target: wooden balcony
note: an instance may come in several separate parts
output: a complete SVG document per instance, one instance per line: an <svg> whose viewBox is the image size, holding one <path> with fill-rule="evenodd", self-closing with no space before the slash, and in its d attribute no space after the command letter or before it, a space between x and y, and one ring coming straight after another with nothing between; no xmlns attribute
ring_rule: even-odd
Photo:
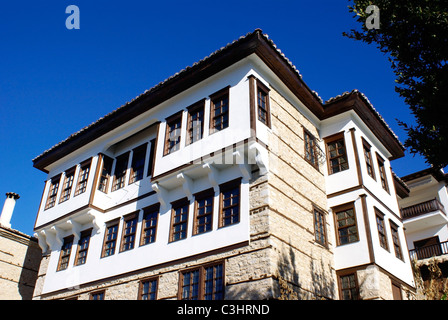
<svg viewBox="0 0 448 320"><path fill-rule="evenodd" d="M448 254L448 241L443 242L432 245L430 245L411 250L410 251L409 250L411 259L421 260L424 259L436 256L440 256L446 254Z"/></svg>
<svg viewBox="0 0 448 320"><path fill-rule="evenodd" d="M444 206L435 198L434 199L407 207L403 208L401 208L401 214L403 219L407 219L422 215L428 213L436 211L439 211L446 216L446 214L444 210Z"/></svg>

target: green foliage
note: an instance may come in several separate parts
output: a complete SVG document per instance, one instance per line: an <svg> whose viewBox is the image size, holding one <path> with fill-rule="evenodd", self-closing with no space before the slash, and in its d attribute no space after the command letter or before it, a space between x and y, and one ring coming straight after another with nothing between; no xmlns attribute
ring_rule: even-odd
<svg viewBox="0 0 448 320"><path fill-rule="evenodd" d="M352 0L349 9L360 24L360 30L352 30L348 33L343 32L344 36L370 44L375 44L379 50L387 55L396 76L396 90L408 106L416 121L416 125L410 125L398 120L399 124L405 129L408 135L405 145L412 154L422 154L428 163L436 167L445 167L448 163L448 35L448 0L378 0L374 1L362 0ZM380 12L380 28L368 30L365 23L370 14L365 11L369 5L376 5Z"/></svg>

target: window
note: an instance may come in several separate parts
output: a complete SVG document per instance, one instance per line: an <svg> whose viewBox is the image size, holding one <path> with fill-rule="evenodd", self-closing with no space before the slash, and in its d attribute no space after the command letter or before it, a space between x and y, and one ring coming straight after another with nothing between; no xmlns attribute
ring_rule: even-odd
<svg viewBox="0 0 448 320"><path fill-rule="evenodd" d="M171 230L170 242L176 241L187 238L188 212L189 214L189 203L187 198L185 198L172 203L172 207Z"/></svg>
<svg viewBox="0 0 448 320"><path fill-rule="evenodd" d="M346 170L349 168L348 165L345 144L344 137L343 133L341 133L326 139L327 152L328 166L329 174L331 174Z"/></svg>
<svg viewBox="0 0 448 320"><path fill-rule="evenodd" d="M315 137L305 129L304 130L304 138L305 156L305 160L307 160L310 164L316 168L318 168L318 167L317 146Z"/></svg>
<svg viewBox="0 0 448 320"><path fill-rule="evenodd" d="M180 273L179 299L186 300L217 300L224 299L224 267L223 263L218 263L216 264L201 266L197 268L187 270Z"/></svg>
<svg viewBox="0 0 448 320"><path fill-rule="evenodd" d="M109 180L112 170L113 159L107 156L103 155L102 156L102 162L103 160L101 174L99 182L98 189L99 190L105 193L107 193Z"/></svg>
<svg viewBox="0 0 448 320"><path fill-rule="evenodd" d="M128 163L129 156L129 152L127 152L117 157L115 169L114 174L114 182L112 187L112 191L114 191L124 187L125 183L125 179Z"/></svg>
<svg viewBox="0 0 448 320"><path fill-rule="evenodd" d="M156 139L154 139L150 141L150 150L149 159L147 176L153 176L155 153Z"/></svg>
<svg viewBox="0 0 448 320"><path fill-rule="evenodd" d="M114 254L115 252L117 237L118 232L119 220L114 220L113 222L109 222L106 226L105 236L103 246L102 257L106 257Z"/></svg>
<svg viewBox="0 0 448 320"><path fill-rule="evenodd" d="M205 99L189 107L188 108L187 138L187 143L190 144L202 139L203 135L204 123L204 107Z"/></svg>
<svg viewBox="0 0 448 320"><path fill-rule="evenodd" d="M182 115L183 111L182 111L166 119L166 128L165 141L164 156L178 150L180 147L181 135Z"/></svg>
<svg viewBox="0 0 448 320"><path fill-rule="evenodd" d="M56 199L58 191L59 183L61 175L59 175L51 179L51 184L50 186L46 204L45 206L45 210L50 208L54 206L56 202Z"/></svg>
<svg viewBox="0 0 448 320"><path fill-rule="evenodd" d="M69 262L74 236L73 238L73 235L68 237L64 238L63 245L62 244L60 255L57 271L59 271L67 269Z"/></svg>
<svg viewBox="0 0 448 320"><path fill-rule="evenodd" d="M132 159L130 176L129 180L129 184L131 184L140 180L143 179L146 154L147 145L145 144L133 149L133 154Z"/></svg>
<svg viewBox="0 0 448 320"><path fill-rule="evenodd" d="M386 231L384 223L384 214L375 208L376 215L376 219L378 234L379 238L380 246L385 249L388 250L388 245Z"/></svg>
<svg viewBox="0 0 448 320"><path fill-rule="evenodd" d="M314 226L315 240L319 243L325 246L327 245L326 231L325 222L325 216L324 212L315 208L314 209Z"/></svg>
<svg viewBox="0 0 448 320"><path fill-rule="evenodd" d="M132 214L130 214L124 217L124 223L122 233L121 246L121 250L119 251L125 251L130 250L134 248L136 232L138 219L138 212Z"/></svg>
<svg viewBox="0 0 448 320"><path fill-rule="evenodd" d="M229 86L223 89L210 96L211 101L211 105L210 107L211 111L210 124L210 133L216 132L224 129L229 126Z"/></svg>
<svg viewBox="0 0 448 320"><path fill-rule="evenodd" d="M380 177L382 188L388 192L389 192L389 189L386 175L384 161L377 153L377 158L379 169Z"/></svg>
<svg viewBox="0 0 448 320"><path fill-rule="evenodd" d="M104 300L105 298L105 291L103 290L101 291L94 292L90 294L90 300Z"/></svg>
<svg viewBox="0 0 448 320"><path fill-rule="evenodd" d="M81 232L80 238L78 242L78 249L75 261L75 265L81 265L86 263L87 253L88 251L91 234L92 229L90 229Z"/></svg>
<svg viewBox="0 0 448 320"><path fill-rule="evenodd" d="M257 94L258 116L258 120L263 123L267 126L269 127L271 126L270 121L269 94L269 88L266 87L263 83L258 80L257 81Z"/></svg>
<svg viewBox="0 0 448 320"><path fill-rule="evenodd" d="M240 220L240 189L241 179L237 179L224 184L220 186L220 220L219 226L222 227L238 223Z"/></svg>
<svg viewBox="0 0 448 320"><path fill-rule="evenodd" d="M403 260L403 256L400 243L398 230L398 226L392 222L390 222L391 232L394 248L394 250L396 257L402 260Z"/></svg>
<svg viewBox="0 0 448 320"><path fill-rule="evenodd" d="M359 240L358 235L358 231L357 227L355 210L353 204L347 204L333 209L336 218L337 234L338 245L342 245L355 242Z"/></svg>
<svg viewBox="0 0 448 320"><path fill-rule="evenodd" d="M140 283L139 292L139 300L156 300L157 298L157 294L158 280L157 278L153 279L142 280Z"/></svg>
<svg viewBox="0 0 448 320"><path fill-rule="evenodd" d="M75 192L75 196L81 194L85 192L87 187L87 183L89 175L91 163L91 160L87 160L89 161L82 164L81 164L77 185Z"/></svg>
<svg viewBox="0 0 448 320"><path fill-rule="evenodd" d="M206 232L212 230L213 205L214 193L213 188L208 190L204 191L195 195L195 210L194 219L193 234L198 234Z"/></svg>
<svg viewBox="0 0 448 320"><path fill-rule="evenodd" d="M363 150L366 163L366 164L368 175L375 179L375 175L374 171L372 158L371 151L371 146L363 139L362 138L363 144Z"/></svg>
<svg viewBox="0 0 448 320"><path fill-rule="evenodd" d="M156 238L156 233L159 211L159 204L157 204L143 209L143 213L142 232L141 241L140 245L144 245L155 242Z"/></svg>
<svg viewBox="0 0 448 320"><path fill-rule="evenodd" d="M75 172L75 168L73 168L68 171L66 171L64 180L61 194L59 202L61 203L66 201L69 200L73 184L73 181Z"/></svg>
<svg viewBox="0 0 448 320"><path fill-rule="evenodd" d="M343 300L358 300L359 298L359 291L355 272L351 274L343 275L339 276L341 296L342 301Z"/></svg>

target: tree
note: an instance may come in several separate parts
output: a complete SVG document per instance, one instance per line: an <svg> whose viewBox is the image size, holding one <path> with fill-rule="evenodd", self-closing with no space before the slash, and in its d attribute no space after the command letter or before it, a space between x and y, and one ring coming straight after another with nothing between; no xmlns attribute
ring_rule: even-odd
<svg viewBox="0 0 448 320"><path fill-rule="evenodd" d="M399 125L404 128L408 136L404 144L412 154L421 154L427 163L437 168L442 168L448 165L448 17L448 0L351 0L354 4L349 6L349 11L355 14L355 18L361 25L361 30L351 30L348 34L344 32L344 36L370 44L375 44L381 52L387 55L396 76L396 90L408 106L416 121L416 125L411 125L398 120ZM367 19L372 20L372 14L371 9L367 10L370 5L375 5L379 10L379 29L372 28Z"/></svg>

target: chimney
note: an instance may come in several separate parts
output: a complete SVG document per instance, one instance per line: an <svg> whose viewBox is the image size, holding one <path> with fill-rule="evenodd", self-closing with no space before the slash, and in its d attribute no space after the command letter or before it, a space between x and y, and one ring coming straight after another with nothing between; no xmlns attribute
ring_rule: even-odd
<svg viewBox="0 0 448 320"><path fill-rule="evenodd" d="M4 227L11 228L11 224L10 223L13 211L15 206L16 200L20 198L21 197L17 194L12 192L8 192L7 194L6 192L6 199L4 203L3 209L0 216L0 225Z"/></svg>

